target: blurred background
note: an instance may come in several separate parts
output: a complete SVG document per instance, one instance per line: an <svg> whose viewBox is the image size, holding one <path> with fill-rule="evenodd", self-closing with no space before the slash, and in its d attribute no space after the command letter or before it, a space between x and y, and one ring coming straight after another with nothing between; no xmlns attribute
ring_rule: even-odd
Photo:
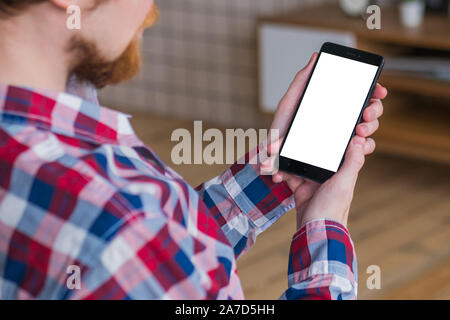
<svg viewBox="0 0 450 320"><path fill-rule="evenodd" d="M376 135L377 151L369 157L359 179L349 221L349 229L356 246L359 266L359 299L450 299L450 21L448 0L409 1L323 0L156 0L161 12L160 21L145 33L142 52L144 65L140 76L125 84L104 89L100 95L102 103L133 115L132 122L139 137L158 153L162 159L180 173L194 186L221 173L228 165L174 165L171 160L171 150L177 143L170 140L173 129L182 128L193 129L193 120L202 120L205 128L268 128L277 104L297 71L305 65L313 51L318 51L322 42L331 41L375 52L386 57L386 65L380 82L390 90L380 128ZM288 212L280 221L259 237L254 247L238 261L238 269L247 299L277 299L287 287L287 262L291 237L295 231L295 212ZM365 271L373 264L381 268L381 289L370 290L365 283L370 275ZM375 11L365 11L370 4L377 4L381 8L379 20L374 23Z"/></svg>

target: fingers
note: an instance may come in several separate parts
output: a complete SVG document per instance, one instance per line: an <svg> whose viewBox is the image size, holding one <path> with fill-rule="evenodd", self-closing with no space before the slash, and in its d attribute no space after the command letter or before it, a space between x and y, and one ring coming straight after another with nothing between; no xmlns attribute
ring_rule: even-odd
<svg viewBox="0 0 450 320"><path fill-rule="evenodd" d="M383 87L383 86L378 83L377 83L374 91L372 95L372 98L377 99L384 99L387 95L387 89Z"/></svg>
<svg viewBox="0 0 450 320"><path fill-rule="evenodd" d="M285 179L285 175L284 172L279 171L275 173L272 177L272 181L275 183L280 183Z"/></svg>
<svg viewBox="0 0 450 320"><path fill-rule="evenodd" d="M293 192L303 183L305 182L305 179L299 176L293 175L285 172L279 171L272 176L272 181L275 183L280 183L283 181L285 181Z"/></svg>
<svg viewBox="0 0 450 320"><path fill-rule="evenodd" d="M320 186L322 184L305 179L301 177L285 173L280 173L277 183L284 181L288 184L289 187L295 195L295 200L297 204L302 204L309 200Z"/></svg>
<svg viewBox="0 0 450 320"><path fill-rule="evenodd" d="M367 155L368 155L374 152L375 151L376 145L375 141L371 138L367 138L363 148L364 150L364 154Z"/></svg>
<svg viewBox="0 0 450 320"><path fill-rule="evenodd" d="M372 101L369 105L364 111L363 116L363 120L367 122L370 122L375 120L380 117L383 113L383 105L381 101L379 100L372 100Z"/></svg>
<svg viewBox="0 0 450 320"><path fill-rule="evenodd" d="M295 200L297 208L305 203L310 200L317 190L317 189L322 185L316 182L303 180L305 181L301 184L299 188L295 189Z"/></svg>
<svg viewBox="0 0 450 320"><path fill-rule="evenodd" d="M374 119L376 120L370 122L366 122L359 124L356 128L356 134L360 136L361 137L365 138L373 134L379 127L379 123L378 119Z"/></svg>
<svg viewBox="0 0 450 320"><path fill-rule="evenodd" d="M292 192L294 192L303 184L305 180L302 178L297 176L291 175L287 175L286 180L285 180Z"/></svg>
<svg viewBox="0 0 450 320"><path fill-rule="evenodd" d="M345 178L343 179L348 182L352 181L356 181L357 176L364 163L365 158L364 157L364 146L366 141L363 137L355 136L350 143L346 153L344 162L337 175Z"/></svg>

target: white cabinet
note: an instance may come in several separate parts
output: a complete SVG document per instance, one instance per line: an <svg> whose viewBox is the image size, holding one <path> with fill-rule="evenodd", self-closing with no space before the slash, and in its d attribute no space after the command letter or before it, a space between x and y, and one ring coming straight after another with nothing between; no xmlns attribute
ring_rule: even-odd
<svg viewBox="0 0 450 320"><path fill-rule="evenodd" d="M314 51L318 51L323 43L329 41L348 46L354 47L356 43L355 37L352 33L314 28L310 28L272 23L261 23L258 28L259 84L259 96L260 106L264 112L271 113L275 110L279 101L286 91L297 72L305 66Z"/></svg>

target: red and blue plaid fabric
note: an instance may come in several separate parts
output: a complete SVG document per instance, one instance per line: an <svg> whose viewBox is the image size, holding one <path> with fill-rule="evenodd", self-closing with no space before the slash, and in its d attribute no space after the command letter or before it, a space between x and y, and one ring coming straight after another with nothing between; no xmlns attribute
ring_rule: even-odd
<svg viewBox="0 0 450 320"><path fill-rule="evenodd" d="M0 299L240 299L244 297L236 267L236 259L251 247L257 235L266 229L293 206L293 196L285 183L274 184L269 176L259 176L259 167L248 163L257 155L255 151L246 155L246 164L236 164L219 176L194 189L156 156L154 152L137 138L130 124L128 115L105 108L72 95L12 86L0 86ZM281 297L286 299L317 298L347 299L356 297L356 261L353 246L348 231L341 224L328 220L317 220L309 223L294 235L289 259L287 291ZM77 266L81 274L81 289L71 289L67 284L69 266Z"/></svg>

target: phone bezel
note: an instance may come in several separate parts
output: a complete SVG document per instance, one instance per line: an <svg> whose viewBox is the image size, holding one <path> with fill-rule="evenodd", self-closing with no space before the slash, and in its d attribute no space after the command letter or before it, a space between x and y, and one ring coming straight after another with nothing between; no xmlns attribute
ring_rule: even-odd
<svg viewBox="0 0 450 320"><path fill-rule="evenodd" d="M317 182L322 183L332 177L336 173L332 171L299 161L281 156L281 152L296 115L301 105L305 93L308 87L311 77L314 72L321 55L323 52L361 62L367 63L379 67L373 81L370 89L363 104L359 115L347 144L345 151L340 163L339 168L342 166L348 146L356 131L356 127L361 121L363 113L369 102L384 65L384 59L382 56L357 49L336 44L329 42L325 42L320 49L318 58L316 60L309 78L292 118L280 149L279 158L279 169L286 172L304 177Z"/></svg>

